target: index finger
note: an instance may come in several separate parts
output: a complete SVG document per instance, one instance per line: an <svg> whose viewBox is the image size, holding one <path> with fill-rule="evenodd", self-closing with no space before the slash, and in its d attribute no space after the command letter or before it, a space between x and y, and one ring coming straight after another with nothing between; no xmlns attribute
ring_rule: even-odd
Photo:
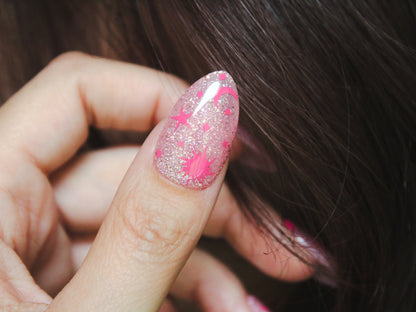
<svg viewBox="0 0 416 312"><path fill-rule="evenodd" d="M88 127L92 125L101 128L109 128L123 130L148 131L156 123L169 113L170 109L186 88L186 83L174 76L141 66L103 59L76 52L70 52L58 57L9 100L0 110L0 140L3 150L13 150L14 155L19 154L34 162L36 166L45 172L53 171L71 157L86 139L88 135Z"/></svg>
<svg viewBox="0 0 416 312"><path fill-rule="evenodd" d="M205 76L193 84L175 105L165 123L155 128L144 143L125 176L120 186L86 259L75 276L51 304L48 311L157 311L173 282L198 240L207 221L222 184L227 164L228 156L237 127L239 112L238 98L236 86L231 76L225 72L219 71Z"/></svg>

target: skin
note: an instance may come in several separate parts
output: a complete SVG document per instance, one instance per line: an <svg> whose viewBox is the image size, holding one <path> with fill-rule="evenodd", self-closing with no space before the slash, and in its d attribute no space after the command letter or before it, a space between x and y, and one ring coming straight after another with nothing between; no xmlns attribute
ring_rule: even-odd
<svg viewBox="0 0 416 312"><path fill-rule="evenodd" d="M263 253L271 247L258 230L245 219L223 181L226 166L211 186L202 191L189 190L173 184L162 177L152 165L154 146L166 116L187 85L178 78L145 67L97 58L74 52L60 55L0 108L0 243L0 306L2 311L155 311L175 311L171 301L164 301L169 291L174 296L197 301L204 311L249 311L246 292L238 279L223 265L211 256L194 248L200 235L226 238L238 252L266 274L289 281L303 280L311 276L314 271L275 242L271 243L274 255ZM90 125L121 130L152 131L141 147L114 147L77 156L76 152L86 139Z"/></svg>

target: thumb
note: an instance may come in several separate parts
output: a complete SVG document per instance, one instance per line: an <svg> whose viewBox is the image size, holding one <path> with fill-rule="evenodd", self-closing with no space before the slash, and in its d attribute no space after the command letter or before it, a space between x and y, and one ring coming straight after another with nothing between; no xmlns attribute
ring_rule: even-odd
<svg viewBox="0 0 416 312"><path fill-rule="evenodd" d="M214 72L202 78L189 88L173 108L164 125L158 125L149 136L137 155L120 186L106 217L84 263L71 281L58 295L47 311L157 311L174 280L190 254L201 234L217 198L225 173L228 155L236 130L239 112L236 86L230 75L224 72Z"/></svg>

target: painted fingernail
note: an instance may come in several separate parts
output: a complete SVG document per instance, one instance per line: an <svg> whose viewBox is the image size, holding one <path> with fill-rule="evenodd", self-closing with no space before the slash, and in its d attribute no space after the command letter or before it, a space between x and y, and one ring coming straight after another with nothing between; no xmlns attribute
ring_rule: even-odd
<svg viewBox="0 0 416 312"><path fill-rule="evenodd" d="M193 189L204 189L212 183L221 170L227 158L236 132L239 113L239 106L237 88L231 76L223 71L217 71L209 74L200 79L191 86L178 101L171 111L164 129L156 145L155 156L155 162L156 166L163 176L175 183Z"/></svg>
<svg viewBox="0 0 416 312"><path fill-rule="evenodd" d="M309 236L301 231L292 221L286 219L284 222L285 226L294 240L307 254L313 258L313 262L315 262L319 264L326 269L327 273L333 276L335 276L334 266L328 261L327 256L323 251L323 248L319 246L316 242L313 242ZM333 279L327 275L317 275L313 276L319 281L330 286L335 286Z"/></svg>
<svg viewBox="0 0 416 312"><path fill-rule="evenodd" d="M252 295L248 295L247 298L247 303L250 308L252 312L270 312L270 310L258 299L254 296Z"/></svg>
<svg viewBox="0 0 416 312"><path fill-rule="evenodd" d="M311 248L311 244L310 243L306 237L306 235L301 232L297 226L295 226L293 222L287 219L285 221L284 219L284 224L289 233L292 237L296 243L297 243L302 247L309 249Z"/></svg>
<svg viewBox="0 0 416 312"><path fill-rule="evenodd" d="M286 219L284 222L285 225L288 230L292 233L296 231L296 228L292 221Z"/></svg>

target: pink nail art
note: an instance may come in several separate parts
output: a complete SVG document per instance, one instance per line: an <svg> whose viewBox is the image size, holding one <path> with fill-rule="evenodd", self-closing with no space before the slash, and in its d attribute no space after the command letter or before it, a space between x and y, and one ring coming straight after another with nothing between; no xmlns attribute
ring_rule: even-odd
<svg viewBox="0 0 416 312"><path fill-rule="evenodd" d="M318 263L322 266L325 267L332 276L335 276L335 272L334 265L329 262L326 255L323 250L323 247L320 247L317 243L312 241L310 237L304 233L290 220L286 219L284 222L285 226L288 230L294 241L296 243L308 254L314 258L314 262ZM320 275L316 275L315 278L323 283L333 287L335 287L335 282L328 276Z"/></svg>
<svg viewBox="0 0 416 312"><path fill-rule="evenodd" d="M286 219L284 222L285 225L287 229L291 232L295 232L296 230L296 228L292 221Z"/></svg>
<svg viewBox="0 0 416 312"><path fill-rule="evenodd" d="M218 71L209 74L200 79L192 85L178 101L172 110L163 131L158 140L155 151L155 164L163 176L177 184L196 189L204 189L212 183L221 170L228 156L237 128L239 109L237 89L232 77L224 71Z"/></svg>
<svg viewBox="0 0 416 312"><path fill-rule="evenodd" d="M250 308L252 312L270 312L270 310L254 296L253 295L249 295L248 297L247 295L247 303Z"/></svg>

